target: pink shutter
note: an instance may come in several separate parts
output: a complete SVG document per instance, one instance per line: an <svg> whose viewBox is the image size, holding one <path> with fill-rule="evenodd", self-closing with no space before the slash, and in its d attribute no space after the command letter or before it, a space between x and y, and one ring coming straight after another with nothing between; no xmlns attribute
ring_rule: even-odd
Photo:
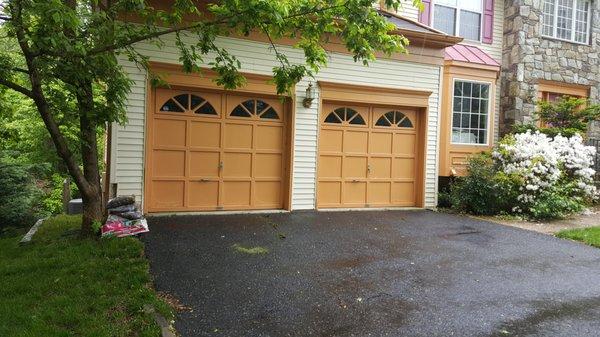
<svg viewBox="0 0 600 337"><path fill-rule="evenodd" d="M493 39L494 4L494 0L484 0L484 5L482 37L482 42L488 44L492 44Z"/></svg>
<svg viewBox="0 0 600 337"><path fill-rule="evenodd" d="M424 10L419 12L418 18L419 22L424 24L426 25L430 25L431 15L431 0L422 0L422 2L424 6Z"/></svg>

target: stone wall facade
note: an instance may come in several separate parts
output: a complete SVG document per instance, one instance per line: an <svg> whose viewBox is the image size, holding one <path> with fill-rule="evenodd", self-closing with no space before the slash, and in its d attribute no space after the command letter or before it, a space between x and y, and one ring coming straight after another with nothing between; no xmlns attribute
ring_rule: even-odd
<svg viewBox="0 0 600 337"><path fill-rule="evenodd" d="M514 123L527 123L533 121L538 97L538 80L543 80L590 86L590 99L596 103L600 103L600 1L592 1L591 32L591 45L586 45L562 41L541 36L542 27L541 23L543 0L504 0L505 12L502 71L501 114L501 132L507 132ZM590 136L600 138L600 123L595 123L590 129Z"/></svg>

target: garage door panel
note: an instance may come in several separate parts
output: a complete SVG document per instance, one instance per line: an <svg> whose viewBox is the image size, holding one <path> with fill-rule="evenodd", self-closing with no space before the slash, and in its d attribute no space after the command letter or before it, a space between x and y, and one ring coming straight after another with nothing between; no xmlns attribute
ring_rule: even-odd
<svg viewBox="0 0 600 337"><path fill-rule="evenodd" d="M382 158L372 157L370 161L371 171L368 178L377 179L387 179L391 178L392 172L392 158Z"/></svg>
<svg viewBox="0 0 600 337"><path fill-rule="evenodd" d="M367 177L367 173L368 157L346 157L343 161L343 177L350 179L359 179Z"/></svg>
<svg viewBox="0 0 600 337"><path fill-rule="evenodd" d="M402 155L415 155L416 134L401 134L399 133L394 135L394 153Z"/></svg>
<svg viewBox="0 0 600 337"><path fill-rule="evenodd" d="M196 121L190 121L190 146L195 147L217 149L221 146L221 122Z"/></svg>
<svg viewBox="0 0 600 337"><path fill-rule="evenodd" d="M282 187L280 182L265 182L259 181L255 183L255 202L257 206L263 206L280 207L281 197L281 193Z"/></svg>
<svg viewBox="0 0 600 337"><path fill-rule="evenodd" d="M394 161L394 178L399 179L410 179L415 177L415 159L405 158L396 158Z"/></svg>
<svg viewBox="0 0 600 337"><path fill-rule="evenodd" d="M190 157L189 172L189 176L193 178L200 177L218 178L219 172L220 152L193 151L190 151L189 155Z"/></svg>
<svg viewBox="0 0 600 337"><path fill-rule="evenodd" d="M287 153L285 148L286 134L284 103L276 98L241 96L212 92L201 92L165 89L156 89L156 100L154 108L149 116L150 144L147 174L148 212L173 210L180 211L209 210L230 210L279 208L283 206L284 177ZM243 116L230 115L239 105L243 105L242 110L248 112Z"/></svg>
<svg viewBox="0 0 600 337"><path fill-rule="evenodd" d="M355 153L366 154L368 151L368 140L369 136L368 132L360 131L346 131L344 138L344 142L343 151L346 153Z"/></svg>
<svg viewBox="0 0 600 337"><path fill-rule="evenodd" d="M368 203L372 205L389 205L391 202L391 188L392 182L374 182L369 184L369 188Z"/></svg>
<svg viewBox="0 0 600 337"><path fill-rule="evenodd" d="M281 151L281 145L283 142L283 127L278 125L256 125L256 150L268 150Z"/></svg>
<svg viewBox="0 0 600 337"><path fill-rule="evenodd" d="M321 132L321 136L319 140L319 146L321 152L343 152L343 130L335 130L323 129Z"/></svg>
<svg viewBox="0 0 600 337"><path fill-rule="evenodd" d="M414 197L415 191L413 182L397 182L393 183L392 190L392 202L397 203L401 203L405 205L414 203Z"/></svg>
<svg viewBox="0 0 600 337"><path fill-rule="evenodd" d="M367 191L367 182L346 182L344 185L344 191L343 200L344 204L352 204L365 205L367 197L366 193Z"/></svg>
<svg viewBox="0 0 600 337"><path fill-rule="evenodd" d="M250 179L252 176L252 153L223 153L223 178L246 178Z"/></svg>
<svg viewBox="0 0 600 337"><path fill-rule="evenodd" d="M167 147L170 146L182 147L186 145L186 120L178 120L156 119L154 122L154 145L157 146Z"/></svg>
<svg viewBox="0 0 600 337"><path fill-rule="evenodd" d="M251 182L229 181L223 181L223 198L222 202L224 206L235 207L242 207L246 208L250 206L251 194Z"/></svg>
<svg viewBox="0 0 600 337"><path fill-rule="evenodd" d="M256 154L255 163L255 171L254 176L257 178L272 178L279 179L282 175L282 154Z"/></svg>
<svg viewBox="0 0 600 337"><path fill-rule="evenodd" d="M324 178L337 178L337 179L341 178L342 172L342 156L331 156L323 155L320 156L318 168L319 171L318 176Z"/></svg>
<svg viewBox="0 0 600 337"><path fill-rule="evenodd" d="M417 203L415 189L418 161L417 136L418 125L417 111L413 108L392 107L388 108L370 107L359 108L359 112L366 123L352 123L348 116L348 107L353 105L333 104L326 104L323 110L319 140L317 203L318 208L339 207L368 207L413 206ZM357 114L351 111L352 117Z"/></svg>
<svg viewBox="0 0 600 337"><path fill-rule="evenodd" d="M189 193L188 198L188 207L209 208L213 208L217 207L218 203L218 193L219 185L218 181L211 181L203 182L193 181L188 184Z"/></svg>
<svg viewBox="0 0 600 337"><path fill-rule="evenodd" d="M253 126L250 124L239 124L225 124L225 138L224 145L226 149L252 149L253 130Z"/></svg>
<svg viewBox="0 0 600 337"><path fill-rule="evenodd" d="M152 190L151 192L153 196L153 207L164 209L165 208L179 208L184 206L184 193L185 181L154 181L152 184Z"/></svg>
<svg viewBox="0 0 600 337"><path fill-rule="evenodd" d="M185 151L165 150L155 150L153 157L153 165L152 165L154 177L185 177Z"/></svg>
<svg viewBox="0 0 600 337"><path fill-rule="evenodd" d="M373 132L369 140L370 140L369 152L372 154L392 154L393 134L389 133Z"/></svg>
<svg viewBox="0 0 600 337"><path fill-rule="evenodd" d="M337 205L341 204L341 182L320 182L318 192L318 198L321 203L325 205Z"/></svg>

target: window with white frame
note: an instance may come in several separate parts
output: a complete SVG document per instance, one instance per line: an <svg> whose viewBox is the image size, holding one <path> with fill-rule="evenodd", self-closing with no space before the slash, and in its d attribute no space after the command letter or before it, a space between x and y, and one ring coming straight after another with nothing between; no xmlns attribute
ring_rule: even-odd
<svg viewBox="0 0 600 337"><path fill-rule="evenodd" d="M590 0L544 0L543 6L542 33L545 36L585 44L589 43L590 17Z"/></svg>
<svg viewBox="0 0 600 337"><path fill-rule="evenodd" d="M452 143L457 144L487 144L488 135L488 131L490 96L490 84L459 80L455 80L454 84L453 105L452 132Z"/></svg>
<svg viewBox="0 0 600 337"><path fill-rule="evenodd" d="M433 12L433 27L446 33L452 35L457 35L469 40L479 41L481 37L483 2L482 0L433 0L432 2L434 7Z"/></svg>

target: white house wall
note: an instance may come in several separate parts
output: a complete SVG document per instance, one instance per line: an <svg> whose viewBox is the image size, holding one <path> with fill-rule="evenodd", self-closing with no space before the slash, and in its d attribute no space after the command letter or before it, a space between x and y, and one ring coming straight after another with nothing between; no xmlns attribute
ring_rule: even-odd
<svg viewBox="0 0 600 337"><path fill-rule="evenodd" d="M439 66L387 60L378 60L365 67L360 63L355 63L350 55L331 53L328 66L318 74L316 80L320 80L356 84L410 88L432 91L429 101L426 159L425 203L427 207L435 207L437 199L438 119L441 74ZM146 73L128 61L123 60L122 64L134 82L127 104L127 114L129 121L126 126L117 126L114 137L116 144L116 152L113 157L114 173L112 182L118 184L118 195L134 195L142 201L144 166L144 144L147 78ZM304 108L301 103L308 81L304 80L296 86L296 106L292 193L292 210L315 209L316 199L316 167L318 139L318 96L310 109ZM218 38L218 45L226 48L241 61L244 72L268 75L272 74L272 68L277 65L271 49L264 43L232 38ZM161 49L149 43L141 43L136 47L140 52L149 56L152 61L177 64L179 57L173 36L169 36L164 39L166 45ZM278 46L279 50L287 55L291 62L304 62L301 51L285 46ZM207 63L213 57L205 57Z"/></svg>

